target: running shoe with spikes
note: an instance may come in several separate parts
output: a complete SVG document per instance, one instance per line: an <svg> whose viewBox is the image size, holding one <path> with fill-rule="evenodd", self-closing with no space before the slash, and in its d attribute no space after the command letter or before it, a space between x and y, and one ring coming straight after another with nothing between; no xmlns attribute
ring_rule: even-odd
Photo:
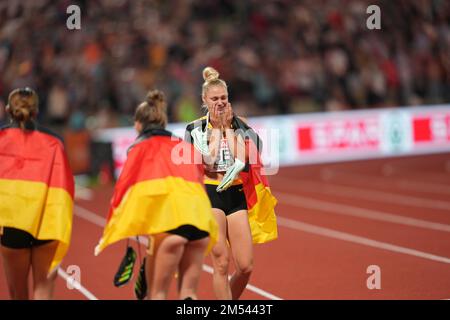
<svg viewBox="0 0 450 320"><path fill-rule="evenodd" d="M136 253L132 247L128 246L124 257L122 260L118 270L115 275L114 280L114 284L116 287L120 287L124 285L130 281L133 275L133 271L136 258Z"/></svg>
<svg viewBox="0 0 450 320"><path fill-rule="evenodd" d="M140 267L138 278L136 281L134 289L135 295L138 300L144 300L147 295L147 284L145 271L146 259L145 257L142 264Z"/></svg>
<svg viewBox="0 0 450 320"><path fill-rule="evenodd" d="M221 182L216 189L217 192L222 192L230 187L235 179L239 176L240 172L245 168L245 163L236 158L234 164L230 167L227 170Z"/></svg>

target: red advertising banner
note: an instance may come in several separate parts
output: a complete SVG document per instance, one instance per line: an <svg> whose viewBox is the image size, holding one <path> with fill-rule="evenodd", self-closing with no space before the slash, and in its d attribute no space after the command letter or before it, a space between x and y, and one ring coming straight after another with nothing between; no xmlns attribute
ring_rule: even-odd
<svg viewBox="0 0 450 320"><path fill-rule="evenodd" d="M450 140L450 109L448 113L437 113L421 114L413 117L414 145L421 146L449 144Z"/></svg>
<svg viewBox="0 0 450 320"><path fill-rule="evenodd" d="M345 120L335 119L330 119L327 121L313 122L306 124L300 124L297 130L298 140L298 144L297 148L302 152L332 152L368 150L376 150L380 144L379 127L379 121L377 117L357 118Z"/></svg>

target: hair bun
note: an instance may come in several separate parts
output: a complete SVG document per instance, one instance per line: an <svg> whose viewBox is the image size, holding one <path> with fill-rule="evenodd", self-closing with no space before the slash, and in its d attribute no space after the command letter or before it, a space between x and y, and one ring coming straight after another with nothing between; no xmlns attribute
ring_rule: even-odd
<svg viewBox="0 0 450 320"><path fill-rule="evenodd" d="M160 105L165 99L163 92L162 92L158 90L153 90L149 92L148 93L146 97L146 102L151 106L155 105Z"/></svg>
<svg viewBox="0 0 450 320"><path fill-rule="evenodd" d="M219 72L213 68L211 67L206 67L203 71L203 77L205 81L206 82L210 82L219 79Z"/></svg>

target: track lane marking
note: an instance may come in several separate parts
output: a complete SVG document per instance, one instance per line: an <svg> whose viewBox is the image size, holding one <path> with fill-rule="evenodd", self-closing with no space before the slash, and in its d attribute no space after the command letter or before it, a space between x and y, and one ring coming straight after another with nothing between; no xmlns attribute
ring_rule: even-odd
<svg viewBox="0 0 450 320"><path fill-rule="evenodd" d="M74 211L75 215L88 221L100 227L104 227L106 223L106 219L100 216L92 211L82 207L78 205L74 205ZM262 296L269 299L274 300L283 300L283 299L264 290L250 284L246 285L246 289ZM213 268L205 264L204 263L202 267L204 271L213 274ZM144 245L147 245L147 239L144 237L139 237L139 242ZM137 241L134 237L133 240Z"/></svg>
<svg viewBox="0 0 450 320"><path fill-rule="evenodd" d="M355 243L371 247L384 250L408 255L439 262L450 264L450 258L436 255L404 247L359 236L348 233L335 230L306 223L301 222L291 219L281 217L277 217L278 224L285 227L318 235L330 238L332 238Z"/></svg>
<svg viewBox="0 0 450 320"><path fill-rule="evenodd" d="M298 190L302 190L311 191L311 188L315 188L319 192L325 194L335 195L348 198L350 197L379 202L387 202L404 206L425 208L449 211L450 213L450 202L439 200L430 200L429 198L425 198L395 194L391 192L387 192L366 188L365 189L340 185L333 183L326 184L309 180L301 179L299 184L299 180L287 177L279 176L273 180L288 184L292 184L296 181L295 188Z"/></svg>
<svg viewBox="0 0 450 320"><path fill-rule="evenodd" d="M57 270L58 275L66 281L66 283L70 283L73 287L73 288L77 290L87 298L87 299L92 300L98 300L98 298L82 285L82 284L71 277L63 270L59 267Z"/></svg>
<svg viewBox="0 0 450 320"><path fill-rule="evenodd" d="M280 202L300 208L305 208L317 210L330 213L351 216L373 220L388 222L403 225L446 232L450 232L450 225L433 222L397 215L375 210L330 202L323 200L318 200L283 192L275 192L274 195Z"/></svg>
<svg viewBox="0 0 450 320"><path fill-rule="evenodd" d="M372 185L376 185L379 187L384 187L388 183L397 188L400 189L424 193L450 195L450 186L445 184L421 181L420 183L415 180L395 177L382 177L375 175L354 173L343 170L338 170L327 167L327 168L322 169L321 175L321 179L325 181L331 181L333 178L340 177L349 181L350 179L359 184L367 185L367 180L369 179ZM394 181L388 181L387 179L392 180Z"/></svg>

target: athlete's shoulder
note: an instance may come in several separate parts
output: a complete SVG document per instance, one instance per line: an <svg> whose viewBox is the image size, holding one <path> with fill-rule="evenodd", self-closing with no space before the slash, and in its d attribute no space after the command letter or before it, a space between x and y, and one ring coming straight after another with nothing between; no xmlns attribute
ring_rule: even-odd
<svg viewBox="0 0 450 320"><path fill-rule="evenodd" d="M241 116L235 116L233 119L233 125L235 128L236 129L242 129L247 130L251 128L248 124L248 122L246 118Z"/></svg>
<svg viewBox="0 0 450 320"><path fill-rule="evenodd" d="M133 148L139 150L141 149L146 150L149 145L167 145L172 143L173 141L178 142L182 140L180 137L175 136L172 132L165 129L159 128L147 128L142 131L138 136L131 146L126 150L128 155Z"/></svg>
<svg viewBox="0 0 450 320"><path fill-rule="evenodd" d="M192 121L187 124L186 129L187 130L191 130L195 127L202 125L203 126L206 124L207 120L207 115L204 116L199 118Z"/></svg>
<svg viewBox="0 0 450 320"><path fill-rule="evenodd" d="M194 125L200 122L206 122L207 120L207 115L206 115L204 116L203 116L192 121L188 123L188 127L190 125Z"/></svg>
<svg viewBox="0 0 450 320"><path fill-rule="evenodd" d="M25 125L25 131L37 131L45 134L55 138L62 142L63 142L63 138L59 135L50 129L43 126L33 121L34 122L27 122ZM12 122L13 123L6 124L0 127L0 130L14 129L18 129L20 128L19 124Z"/></svg>
<svg viewBox="0 0 450 320"><path fill-rule="evenodd" d="M237 116L237 118L244 122L244 123L248 125L248 121L247 118L246 118L242 116Z"/></svg>

